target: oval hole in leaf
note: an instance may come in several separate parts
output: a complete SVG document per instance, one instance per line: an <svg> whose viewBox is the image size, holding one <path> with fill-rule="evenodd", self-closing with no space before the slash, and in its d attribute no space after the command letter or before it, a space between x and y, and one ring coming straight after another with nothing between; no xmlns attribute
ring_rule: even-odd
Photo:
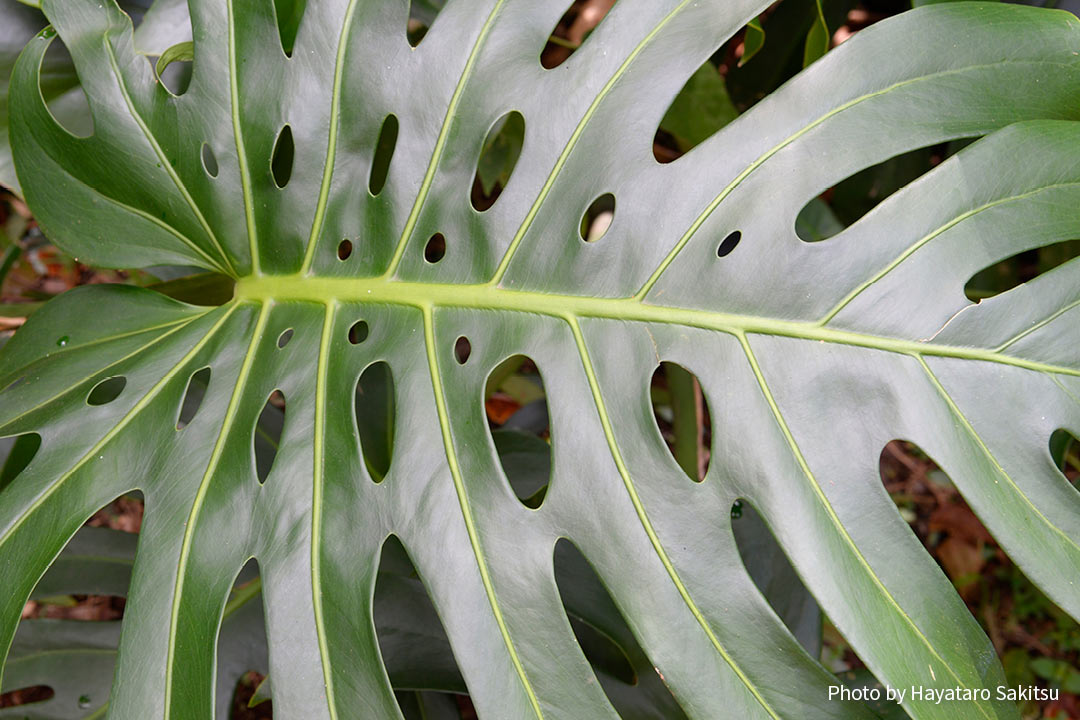
<svg viewBox="0 0 1080 720"><path fill-rule="evenodd" d="M36 685L14 689L0 694L0 708L31 706L35 704L45 702L54 698L55 692L51 686L45 685Z"/></svg>
<svg viewBox="0 0 1080 720"><path fill-rule="evenodd" d="M445 257L446 247L446 241L443 233L435 233L429 240L425 246L424 255L425 261L431 264L437 263Z"/></svg>
<svg viewBox="0 0 1080 720"><path fill-rule="evenodd" d="M160 82L172 95L177 96L183 95L189 87L193 70L194 45L191 40L173 45L164 51L155 64L155 72Z"/></svg>
<svg viewBox="0 0 1080 720"><path fill-rule="evenodd" d="M34 588L30 598L40 606L36 610L38 617L62 618L88 621L113 620L122 618L126 605L126 597L129 591L138 538L138 534L129 530L137 528L144 508L138 500L120 498L130 504L131 516L120 515L119 500L107 506L94 515L92 522L103 524L98 526L85 526L79 529ZM94 701L102 705L110 688L104 687L82 686L82 690ZM104 525L127 525L128 530Z"/></svg>
<svg viewBox="0 0 1080 720"><path fill-rule="evenodd" d="M286 399L280 390L274 390L268 398L253 429L253 453L257 478L260 485L265 482L271 471L278 452L285 421L286 407Z"/></svg>
<svg viewBox="0 0 1080 720"><path fill-rule="evenodd" d="M275 12L279 33L279 37L284 54L288 57L292 57L296 38L306 8L307 0L274 0Z"/></svg>
<svg viewBox="0 0 1080 720"><path fill-rule="evenodd" d="M370 476L376 482L381 482L389 471L392 459L396 421L395 388L390 366L385 362L380 361L369 366L363 371L356 385L354 405L356 428L360 442L361 453Z"/></svg>
<svg viewBox="0 0 1080 720"><path fill-rule="evenodd" d="M407 27L407 39L411 47L418 46L434 23L442 8L447 0L410 0L410 9Z"/></svg>
<svg viewBox="0 0 1080 720"><path fill-rule="evenodd" d="M1080 490L1080 440L1066 429L1062 428L1052 433L1049 442L1049 449L1055 465L1061 470L1072 484Z"/></svg>
<svg viewBox="0 0 1080 720"><path fill-rule="evenodd" d="M696 482L701 482L705 477L709 466L711 451L711 429L709 409L700 384L693 373L674 363L662 362L653 373L650 385L650 398L655 422L663 442L687 477Z"/></svg>
<svg viewBox="0 0 1080 720"><path fill-rule="evenodd" d="M1023 251L980 270L969 279L964 288L966 296L973 302L989 298L1013 289L1080 256L1080 240L1069 240Z"/></svg>
<svg viewBox="0 0 1080 720"><path fill-rule="evenodd" d="M36 433L27 433L16 437L0 438L0 492L12 483L16 478L31 462L41 447L41 436Z"/></svg>
<svg viewBox="0 0 1080 720"><path fill-rule="evenodd" d="M914 443L896 438L884 446L879 458L879 470L884 489L889 493L900 517L920 538L949 578L962 598L969 602L977 602L982 590L980 580L989 556L983 551L985 544L992 542L992 538L979 519L957 493L955 486L948 476L927 453ZM939 526L944 530L943 539L930 542L930 526Z"/></svg>
<svg viewBox="0 0 1080 720"><path fill-rule="evenodd" d="M276 186L281 189L286 187L291 178L294 163L295 147L291 126L286 124L280 132L276 141L272 157L271 166L272 173Z"/></svg>
<svg viewBox="0 0 1080 720"><path fill-rule="evenodd" d="M180 408L176 428L180 430L189 425L197 414L205 398L211 377L211 370L208 366L192 374L189 380Z"/></svg>
<svg viewBox="0 0 1080 720"><path fill-rule="evenodd" d="M712 61L706 61L687 81L669 106L656 131L653 144L653 154L657 161L663 164L671 162L700 144L738 117L739 112L728 94L724 78Z"/></svg>
<svg viewBox="0 0 1080 720"><path fill-rule="evenodd" d="M513 492L525 506L534 509L541 507L549 485L552 462L549 411L542 377L533 360L522 355L514 355L496 366L489 375L485 387L485 411L492 440L499 462Z"/></svg>
<svg viewBox="0 0 1080 720"><path fill-rule="evenodd" d="M568 619L584 655L595 669L628 685L637 684L638 676L626 651L616 643L615 637L628 640L632 634L596 572L575 544L561 537L556 543L554 551L554 570L555 578Z"/></svg>
<svg viewBox="0 0 1080 720"><path fill-rule="evenodd" d="M732 252L742 239L742 235L741 231L734 231L725 238L718 247L717 252L717 256L721 258L727 256Z"/></svg>
<svg viewBox="0 0 1080 720"><path fill-rule="evenodd" d="M817 603L802 583L786 555L761 517L747 500L739 499L733 503L731 513L731 527L741 561L751 580L788 629L813 657L818 657L820 649L821 617Z"/></svg>
<svg viewBox="0 0 1080 720"><path fill-rule="evenodd" d="M467 690L453 654L444 628L425 584L406 549L396 535L389 535L383 545L376 577L373 606L373 619L382 660L393 687L417 688L428 687L453 688L463 692Z"/></svg>
<svg viewBox="0 0 1080 720"><path fill-rule="evenodd" d="M112 402L119 397L125 388L127 381L125 377L121 376L114 376L101 381L92 389L88 396L86 401L89 406L101 406Z"/></svg>
<svg viewBox="0 0 1080 720"><path fill-rule="evenodd" d="M455 342L454 349L454 356L459 365L464 365L468 360L472 352L471 344L467 337L463 336L459 336Z"/></svg>
<svg viewBox="0 0 1080 720"><path fill-rule="evenodd" d="M43 60L40 87L50 113L59 126L75 137L82 138L91 137L94 133L94 123L87 97L77 77L72 59L62 40L54 34Z"/></svg>
<svg viewBox="0 0 1080 720"><path fill-rule="evenodd" d="M470 200L475 210L482 212L493 206L503 190L509 182L521 153L525 134L525 122L521 112L513 111L500 118L490 129L479 154Z"/></svg>
<svg viewBox="0 0 1080 720"><path fill-rule="evenodd" d="M594 568L577 546L567 539L559 539L554 548L554 576L569 624L601 687L620 716L625 718L638 717L642 707L651 708L647 716L675 720L686 720L685 714L662 679L662 669L655 666L641 647L621 612Z"/></svg>
<svg viewBox="0 0 1080 720"><path fill-rule="evenodd" d="M367 338L369 334L369 326L366 321L360 320L353 324L348 331L348 339L350 343L355 345L364 342Z"/></svg>
<svg viewBox="0 0 1080 720"><path fill-rule="evenodd" d="M133 492L122 495L93 514L88 525L81 528L64 544L55 560L34 586L30 596L33 602L24 607L23 622L18 631L25 641L37 637L37 641L26 645L36 654L43 647L51 647L53 676L64 681L60 694L81 712L74 715L59 714L64 717L104 716L100 711L108 702L114 667L113 654L102 654L90 661L85 656L88 641L95 647L108 648L100 642L119 637L106 630L103 622L117 623L124 617L144 505L141 493ZM7 668L12 674L4 679L17 688L21 683L19 663L10 663L21 653L16 644ZM23 695L21 703L43 702L48 696L29 697ZM32 717L57 717L58 709L50 705L47 712ZM77 677L64 675L64 666L77 669ZM33 677L25 680L38 681L45 678Z"/></svg>
<svg viewBox="0 0 1080 720"><path fill-rule="evenodd" d="M541 53L540 60L542 67L550 69L557 67L566 61L584 42L611 10L617 0L606 2L584 3L574 0L549 34L548 39Z"/></svg>
<svg viewBox="0 0 1080 720"><path fill-rule="evenodd" d="M172 62L164 69L159 78L161 83L172 96L182 96L189 90L193 69L193 62L179 60Z"/></svg>
<svg viewBox="0 0 1080 720"><path fill-rule="evenodd" d="M607 232L614 220L616 204L616 200L613 194L607 193L595 199L590 205L584 214L580 222L579 231L581 238L587 242L594 242L604 236Z"/></svg>
<svg viewBox="0 0 1080 720"><path fill-rule="evenodd" d="M217 657L226 658L243 657L248 671L224 679L224 683L219 681L216 686L234 685L234 708L248 708L256 690L269 671L268 644L263 606L261 569L257 560L251 557L242 567L235 578L225 601L225 612L217 631ZM265 705L255 717L269 717L271 706ZM217 668L218 673L227 668L234 673L237 669L234 664L231 668L219 661ZM250 717L238 713L234 717Z"/></svg>
<svg viewBox="0 0 1080 720"><path fill-rule="evenodd" d="M337 256L340 261L345 261L350 257L353 251L353 245L352 241L348 239L344 239L339 244L337 250Z"/></svg>
<svg viewBox="0 0 1080 720"><path fill-rule="evenodd" d="M369 191L372 196L380 195L387 179L391 162L395 151L399 128L399 123L396 115L390 114L385 118L378 137L369 178Z"/></svg>
<svg viewBox="0 0 1080 720"><path fill-rule="evenodd" d="M917 179L938 164L959 145L955 144L918 149L896 156L876 165L864 169L839 182L808 202L796 217L795 228L797 236L805 242L820 242L832 237L862 218L879 204L901 188Z"/></svg>
<svg viewBox="0 0 1080 720"><path fill-rule="evenodd" d="M120 620L124 614L145 506L142 492L134 491L120 496L97 510L86 524L70 538L54 562L33 588L31 599L49 608L38 608L38 617L90 621ZM82 688L96 708L106 702L111 678L111 671L103 679L103 686Z"/></svg>
<svg viewBox="0 0 1080 720"><path fill-rule="evenodd" d="M208 143L203 143L201 150L201 158L204 169L208 176L215 179L219 173L219 166L214 152Z"/></svg>
<svg viewBox="0 0 1080 720"><path fill-rule="evenodd" d="M292 339L295 332L293 328L288 328L280 334L277 341L277 345L279 349L284 349Z"/></svg>

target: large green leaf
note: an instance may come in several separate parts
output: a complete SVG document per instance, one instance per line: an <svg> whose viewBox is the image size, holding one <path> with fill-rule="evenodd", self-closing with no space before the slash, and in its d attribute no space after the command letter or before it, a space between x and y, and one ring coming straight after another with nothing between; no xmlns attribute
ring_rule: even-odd
<svg viewBox="0 0 1080 720"><path fill-rule="evenodd" d="M184 305L147 290L101 286L72 291L38 311L0 354L0 435L41 434L41 451L0 495L0 647L10 643L24 599L85 518L120 493L140 488L147 504L110 705L116 718L207 718L214 708L215 640L236 572L254 555L263 573L275 711L291 718L398 717L399 710L378 650L371 600L385 538L400 537L430 595L481 718L603 718L616 714L574 636L553 573L555 541L568 537L593 567L648 658L688 717L870 717L869 708L827 700L833 677L802 648L743 568L730 522L735 499L754 507L824 610L880 681L898 687L991 688L1004 681L991 644L892 504L876 474L881 448L894 437L914 441L936 459L1013 559L1065 610L1080 617L1080 498L1052 462L1047 440L1058 427L1080 432L1079 264L1076 260L977 306L964 300L965 280L1000 257L1079 235L1080 22L1065 13L994 4L952 3L919 9L861 32L675 163L657 165L649 144L675 94L721 43L764 9L765 1L622 0L565 64L546 72L537 60L562 4L491 0L450 1L415 50L406 42L407 2L308 2L291 59L283 53L271 3L192 0L195 70L187 94L174 98L135 52L128 21L110 0L45 0L45 10L74 56L94 114L95 136L77 140L52 123L36 87L48 32L25 49L12 82L14 152L27 199L47 234L78 257L109 265L193 264L237 277L235 299L216 309ZM514 354L530 356L544 377L552 439L551 481L539 510L523 507L503 476L482 406L488 372ZM797 239L795 217L811 198L859 170L911 149L989 133L837 235L813 245ZM652 417L648 382L661 359L696 373L712 411L712 462L704 483L691 482L665 448ZM394 376L396 426L389 472L378 484L369 477L355 427L354 392L362 370L384 360ZM526 119L522 156L495 206L479 214L468 201L477 158L493 123L513 109ZM255 422L274 389L287 401L281 445L265 484L258 483L252 447ZM991 699L944 705L907 696L906 711L924 718L1017 717L1015 706ZM380 195L364 191L383 122L391 112L401 121L396 148ZM605 192L617 198L614 222L596 242L581 241L581 215ZM210 389L193 420L175 430L189 377L210 366ZM94 387L111 376L127 379L114 401L88 405ZM272 157L285 125L295 153ZM445 240L444 255L424 250L436 233Z"/></svg>
<svg viewBox="0 0 1080 720"><path fill-rule="evenodd" d="M103 717L107 705L121 629L121 622L36 619L21 623L8 658L4 679L5 690L39 685L52 688L55 694L50 700L24 707L0 708L0 718L57 720L63 718ZM108 529L87 527L78 532L35 588L33 598L71 594L128 595L137 535ZM217 672L217 716L226 718L233 689L242 674L252 669L265 672L266 638L257 580L249 570L237 577L237 587L223 613Z"/></svg>
<svg viewBox="0 0 1080 720"><path fill-rule="evenodd" d="M39 2L20 3L15 0L0 0L0 184L17 193L21 192L12 159L8 135L8 83L14 64L23 46L49 22L36 8ZM166 48L191 36L191 28L185 0L125 0L120 5L137 20L142 20L144 9L148 8L147 21L140 24L136 36L136 45L140 52L159 56ZM42 91L53 113L70 129L88 133L93 130L74 65L67 53L58 53L47 59L42 71Z"/></svg>

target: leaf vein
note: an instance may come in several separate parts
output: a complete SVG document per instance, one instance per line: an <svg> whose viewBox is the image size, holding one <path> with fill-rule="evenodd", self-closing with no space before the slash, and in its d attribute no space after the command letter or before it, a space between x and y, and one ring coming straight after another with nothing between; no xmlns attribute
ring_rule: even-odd
<svg viewBox="0 0 1080 720"><path fill-rule="evenodd" d="M801 451L771 391L745 334L739 333L737 337L744 351L751 369L775 420L804 476L810 481L813 492L834 527L853 557L899 618L909 625L915 637L923 643L934 659L939 661L960 687L970 687L962 681L950 664L945 661L915 622L902 607L875 572L841 521ZM981 700L976 700L975 705L985 717L990 718Z"/></svg>

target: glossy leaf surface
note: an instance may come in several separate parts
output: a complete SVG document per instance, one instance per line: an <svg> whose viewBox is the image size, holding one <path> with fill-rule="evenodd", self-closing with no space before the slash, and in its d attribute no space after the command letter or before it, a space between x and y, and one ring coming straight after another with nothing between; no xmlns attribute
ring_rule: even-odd
<svg viewBox="0 0 1080 720"><path fill-rule="evenodd" d="M566 63L546 72L537 58L564 4L489 0L449 1L415 49L407 41L408 2L308 2L289 58L270 2L191 1L195 68L187 93L174 98L135 51L128 20L110 0L45 0L43 8L73 54L94 115L95 135L76 140L53 123L38 93L38 71L49 37L31 41L12 80L13 149L27 199L48 236L79 257L110 266L193 264L237 277L235 298L220 308L191 307L142 289L98 286L74 291L40 309L0 353L0 435L41 434L41 451L0 496L0 648L9 646L24 601L67 540L101 504L137 488L147 503L110 705L117 718L208 718L215 708L215 641L234 578L251 556L262 568L275 713L301 718L398 717L400 710L378 648L372 598L385 538L398 536L429 593L481 718L616 718L616 710L574 636L554 575L554 544L565 536L583 554L686 717L863 718L870 709L827 700L833 676L808 655L758 589L738 554L730 512L741 497L757 511L818 603L879 679L893 686L992 688L1004 680L989 640L898 513L877 477L880 449L895 437L915 442L935 458L1014 560L1065 610L1080 617L1080 498L1053 463L1047 440L1056 429L1080 430L1080 264L1075 260L977 306L964 299L966 279L996 259L1079 235L1080 23L1069 14L994 4L953 3L919 9L861 32L673 164L655 162L650 140L677 92L720 44L765 9L765 1L621 0ZM514 354L532 358L544 379L551 432L551 481L538 509L523 506L503 474L483 409L485 383L492 369ZM813 197L854 172L916 147L989 134L830 239L812 245L797 238L795 218ZM698 377L712 415L712 461L702 484L689 480L666 449L652 417L648 382L661 360L680 365ZM393 374L395 428L386 477L370 477L355 416L358 377L379 361ZM468 194L491 124L513 110L526 120L521 156L496 205L478 214ZM259 483L252 449L256 420L274 390L288 400L280 442L269 477ZM950 706L909 698L905 709L916 718L1014 718L1016 707L994 699ZM366 190L381 128L391 113L401 122L384 184L376 197ZM618 203L606 234L584 243L578 225L592 202L609 193ZM190 377L209 366L212 378L197 416L175 429ZM111 403L87 405L91 389L112 376L127 382ZM286 126L293 151L287 181L272 168ZM216 177L204 167L203 145L216 157ZM440 235L443 254L425 252Z"/></svg>

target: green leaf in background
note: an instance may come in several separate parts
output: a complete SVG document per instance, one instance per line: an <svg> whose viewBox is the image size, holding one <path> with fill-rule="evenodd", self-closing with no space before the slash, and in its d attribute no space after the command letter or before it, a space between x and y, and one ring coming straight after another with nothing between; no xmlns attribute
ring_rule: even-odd
<svg viewBox="0 0 1080 720"><path fill-rule="evenodd" d="M477 168L477 175L480 180L484 194L490 196L496 185L504 187L508 181L520 156L525 137L525 127L523 117L518 113L511 113L500 121L491 131L481 153Z"/></svg>
<svg viewBox="0 0 1080 720"><path fill-rule="evenodd" d="M155 70L159 77L163 74L165 70L171 63L181 61L192 61L194 58L194 43L190 41L176 44L166 50L159 58L155 66Z"/></svg>
<svg viewBox="0 0 1080 720"><path fill-rule="evenodd" d="M683 152L688 151L705 140L737 117L739 113L729 98L723 78L711 62L705 62L690 78L675 99L660 124L660 128L672 135Z"/></svg>
<svg viewBox="0 0 1080 720"><path fill-rule="evenodd" d="M818 242L834 236L843 230L846 226L836 216L831 207L819 198L814 198L797 216L795 228L798 236L808 242Z"/></svg>
<svg viewBox="0 0 1080 720"><path fill-rule="evenodd" d="M1039 677L1051 682L1055 686L1066 692L1074 694L1080 694L1080 670L1066 662L1043 657L1032 660L1030 666L1033 672Z"/></svg>
<svg viewBox="0 0 1080 720"><path fill-rule="evenodd" d="M747 25L744 38L744 48L738 64L741 67L751 60L761 49L764 45L765 39L765 33L760 18L756 18Z"/></svg>
<svg viewBox="0 0 1080 720"><path fill-rule="evenodd" d="M730 68L725 79L729 93L741 112L751 106L803 70L806 38L817 17L817 0L785 0L771 7L768 13L759 17L769 41L756 54L753 62ZM823 0L822 4L827 26L839 27L845 23L848 12L856 6L856 0Z"/></svg>
<svg viewBox="0 0 1080 720"><path fill-rule="evenodd" d="M408 8L400 1L306 4L292 59L283 52L284 36L267 4L192 0L196 72L186 94L172 96L137 51L127 18L111 1L44 0L93 100L95 134L74 139L51 119L38 89L49 36L32 40L20 57L12 84L13 145L27 200L45 234L74 255L108 266L190 265L235 278L234 296L219 307L187 305L146 288L91 286L62 295L36 312L0 352L0 436L41 436L41 448L0 494L0 649L13 645L23 604L85 521L110 500L137 489L147 513L133 570L109 709L118 718L202 720L215 712L222 618L240 591L235 578L256 557L262 579L274 707L284 718L400 718L430 690L467 691L480 718L874 718L874 710L854 702L829 702L834 677L807 649L817 615L809 596L795 591L787 608L751 557L777 560L774 584L796 577L879 681L898 687L993 688L1005 680L993 646L880 484L881 448L897 437L933 456L1015 563L1067 613L1080 618L1080 498L1053 463L1047 444L1055 430L1080 428L1080 265L1075 259L978 305L962 295L977 270L1012 255L1080 236L1080 22L1066 13L1003 4L947 4L913 11L863 30L673 163L660 164L647 151L658 119L717 48L767 1L621 0L564 65L546 71L536 60L565 8L546 3L458 0L448 4L419 45L408 44ZM530 359L544 379L550 473L539 508L520 501L485 415L485 391L494 369L518 354ZM796 218L812 200L844 179L915 149L969 137L983 138L905 186L849 227L819 244L796 235ZM711 413L710 469L700 483L671 456L651 412L650 381L662 361L680 365L696 377ZM434 648L437 621L452 652L436 654L455 688L412 688L400 701L391 638L378 624L380 576L414 593L404 632ZM469 199L484 141L499 118L519 111L526 122L521 157L493 207L478 213ZM1017 708L992 696L968 705L908 698L903 709L917 719L1018 718ZM744 557L732 507L752 509L776 548ZM369 192L377 146L389 116L401 120L383 185ZM390 402L357 403L357 386L374 366L389 375ZM613 208L602 237L580 232L581 221L599 199ZM255 451L260 416L276 411L281 437ZM390 610L405 610L405 589L390 594ZM589 623L587 600L612 612Z"/></svg>
<svg viewBox="0 0 1080 720"><path fill-rule="evenodd" d="M815 0L816 10L813 22L805 41L803 60L803 66L806 67L826 54L830 48L831 37L822 6L822 0Z"/></svg>

